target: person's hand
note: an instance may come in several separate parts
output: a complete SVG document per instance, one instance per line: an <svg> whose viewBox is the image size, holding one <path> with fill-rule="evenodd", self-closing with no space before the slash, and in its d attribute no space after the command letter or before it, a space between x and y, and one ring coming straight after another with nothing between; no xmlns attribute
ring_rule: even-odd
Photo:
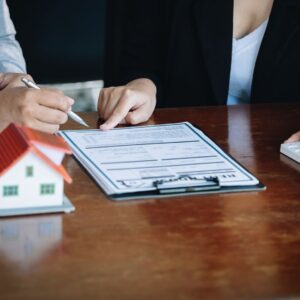
<svg viewBox="0 0 300 300"><path fill-rule="evenodd" d="M5 88L23 87L24 85L24 83L20 80L24 77L28 79L29 80L33 81L32 77L28 74L16 73L0 73L0 90L2 90Z"/></svg>
<svg viewBox="0 0 300 300"><path fill-rule="evenodd" d="M98 102L98 112L101 119L105 120L105 123L100 126L100 129L105 130L111 129L121 123L130 124L134 125L148 120L151 116L154 110L156 103L156 88L154 84L151 80L142 78L134 80L123 86L105 88L101 90Z"/></svg>
<svg viewBox="0 0 300 300"><path fill-rule="evenodd" d="M0 102L0 131L4 129L9 123L13 122L46 132L51 133L57 132L59 130L59 126L67 121L67 113L74 102L74 100L66 96L60 91L52 89L46 89L37 90L25 87L23 87L22 81L19 87L19 81L21 77L25 77L23 73L18 75L10 75L5 78L5 85L4 80L0 81ZM26 78L30 79L30 77L26 74Z"/></svg>
<svg viewBox="0 0 300 300"><path fill-rule="evenodd" d="M297 132L291 136L290 135L289 139L288 139L283 143L287 143L296 142L300 141L300 131Z"/></svg>

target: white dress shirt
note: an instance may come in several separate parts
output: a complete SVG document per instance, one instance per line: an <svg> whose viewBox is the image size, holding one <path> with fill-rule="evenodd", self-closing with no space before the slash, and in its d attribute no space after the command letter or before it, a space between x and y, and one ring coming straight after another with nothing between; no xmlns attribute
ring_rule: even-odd
<svg viewBox="0 0 300 300"><path fill-rule="evenodd" d="M10 16L9 10L7 5L6 0L0 0L0 73L9 72L26 73L26 67L24 58L19 43L16 41L15 36L16 32Z"/></svg>

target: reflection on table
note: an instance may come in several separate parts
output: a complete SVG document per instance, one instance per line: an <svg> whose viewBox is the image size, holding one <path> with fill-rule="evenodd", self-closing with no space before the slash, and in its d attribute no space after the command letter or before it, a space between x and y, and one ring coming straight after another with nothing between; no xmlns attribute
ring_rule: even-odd
<svg viewBox="0 0 300 300"><path fill-rule="evenodd" d="M62 239L62 215L48 215L48 216L14 218L11 218L0 220L0 256L4 255L7 260L18 266L22 269L26 270L37 264L45 258L47 254L59 246L60 242Z"/></svg>

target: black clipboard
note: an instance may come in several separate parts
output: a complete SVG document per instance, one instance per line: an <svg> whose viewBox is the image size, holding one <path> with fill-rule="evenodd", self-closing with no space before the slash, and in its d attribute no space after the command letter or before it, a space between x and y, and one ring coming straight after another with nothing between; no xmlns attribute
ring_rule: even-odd
<svg viewBox="0 0 300 300"><path fill-rule="evenodd" d="M219 181L217 177L211 177L199 179L199 178L187 175L175 179L154 181L153 184L156 188L156 189L152 191L107 195L112 200L120 201L125 200L145 199L154 198L161 198L198 195L205 195L223 193L232 193L247 192L262 191L266 190L266 186L259 181L259 183L255 185L233 186L221 186Z"/></svg>
<svg viewBox="0 0 300 300"><path fill-rule="evenodd" d="M206 195L214 194L229 193L252 192L265 191L266 187L263 183L259 182L258 184L250 186L230 186L214 188L210 187L210 188L205 187L192 190L192 189L188 190L188 189L183 190L183 189L167 193L163 193L159 190L155 190L151 191L119 194L115 194L107 195L110 199L115 201L130 200L157 198L165 198L185 196Z"/></svg>

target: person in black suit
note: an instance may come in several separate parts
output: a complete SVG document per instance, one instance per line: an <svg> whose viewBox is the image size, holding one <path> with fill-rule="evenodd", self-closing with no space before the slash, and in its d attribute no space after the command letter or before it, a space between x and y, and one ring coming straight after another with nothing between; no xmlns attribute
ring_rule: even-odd
<svg viewBox="0 0 300 300"><path fill-rule="evenodd" d="M127 22L119 75L114 84L119 86L104 89L100 95L98 108L100 116L106 120L101 129L110 129L122 121L133 124L145 121L150 117L157 102L159 107L181 106L222 105L239 103L294 102L300 100L299 82L300 76L300 0L156 0L148 1L128 0L126 14Z"/></svg>

